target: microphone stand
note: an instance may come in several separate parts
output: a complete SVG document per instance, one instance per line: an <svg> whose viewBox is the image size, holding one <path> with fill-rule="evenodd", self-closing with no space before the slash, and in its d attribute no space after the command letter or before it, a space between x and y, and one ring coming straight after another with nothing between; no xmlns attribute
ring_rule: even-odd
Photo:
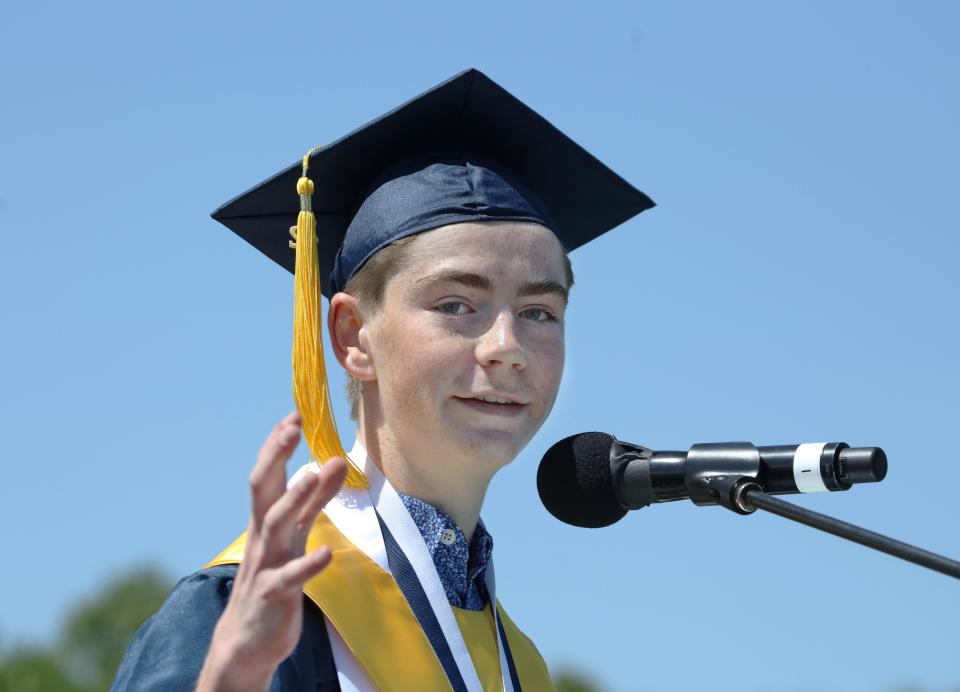
<svg viewBox="0 0 960 692"><path fill-rule="evenodd" d="M762 486L751 477L741 476L715 475L702 479L717 502L728 509L742 515L751 514L758 508L823 531L956 578L960 580L960 562L948 558L820 513L809 510L785 501L764 492Z"/></svg>

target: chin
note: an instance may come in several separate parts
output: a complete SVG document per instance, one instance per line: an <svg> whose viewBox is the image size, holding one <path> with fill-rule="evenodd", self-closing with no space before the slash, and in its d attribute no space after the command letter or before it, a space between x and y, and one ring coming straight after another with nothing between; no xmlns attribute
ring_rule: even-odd
<svg viewBox="0 0 960 692"><path fill-rule="evenodd" d="M486 466L497 469L507 465L513 461L526 445L531 436L521 436L513 432L509 433L501 430L483 430L481 431L472 431L461 440L460 446L465 456L471 459L472 463L482 463Z"/></svg>

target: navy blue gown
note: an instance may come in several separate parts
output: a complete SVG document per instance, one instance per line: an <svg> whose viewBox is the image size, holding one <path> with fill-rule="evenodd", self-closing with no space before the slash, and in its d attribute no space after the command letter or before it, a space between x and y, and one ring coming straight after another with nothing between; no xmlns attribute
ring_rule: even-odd
<svg viewBox="0 0 960 692"><path fill-rule="evenodd" d="M238 567L234 565L223 565L200 571L184 578L175 587L159 610L140 627L128 647L111 688L112 692L154 691L185 692L194 688L211 641L214 628L226 605ZM316 606L305 599L302 634L298 644L292 655L281 664L271 679L270 692L323 691L340 690L333 658L323 616Z"/></svg>

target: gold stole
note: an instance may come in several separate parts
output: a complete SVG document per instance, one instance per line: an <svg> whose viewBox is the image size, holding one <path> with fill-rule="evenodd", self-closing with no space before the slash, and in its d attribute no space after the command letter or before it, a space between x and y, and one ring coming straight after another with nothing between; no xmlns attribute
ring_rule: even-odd
<svg viewBox="0 0 960 692"><path fill-rule="evenodd" d="M412 685L424 692L451 690L446 674L393 577L343 535L322 512L312 526L307 545L308 551L327 544L334 554L331 564L304 586L304 592L324 613L379 690L410 690ZM494 617L489 606L483 611L474 611L453 607L453 611L485 692L501 691L502 685ZM539 692L554 689L546 665L533 643L512 622L498 601L497 606L523 690ZM246 539L245 532L205 567L238 563L242 560Z"/></svg>

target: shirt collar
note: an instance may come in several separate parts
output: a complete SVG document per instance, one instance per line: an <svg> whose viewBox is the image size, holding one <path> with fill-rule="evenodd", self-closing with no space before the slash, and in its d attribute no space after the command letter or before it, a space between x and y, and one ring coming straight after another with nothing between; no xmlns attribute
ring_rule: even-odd
<svg viewBox="0 0 960 692"><path fill-rule="evenodd" d="M398 491L400 497L413 519L423 538L451 604L473 610L482 609L487 601L483 582L484 572L492 554L493 539L479 520L468 548L464 533L449 515L425 501Z"/></svg>

